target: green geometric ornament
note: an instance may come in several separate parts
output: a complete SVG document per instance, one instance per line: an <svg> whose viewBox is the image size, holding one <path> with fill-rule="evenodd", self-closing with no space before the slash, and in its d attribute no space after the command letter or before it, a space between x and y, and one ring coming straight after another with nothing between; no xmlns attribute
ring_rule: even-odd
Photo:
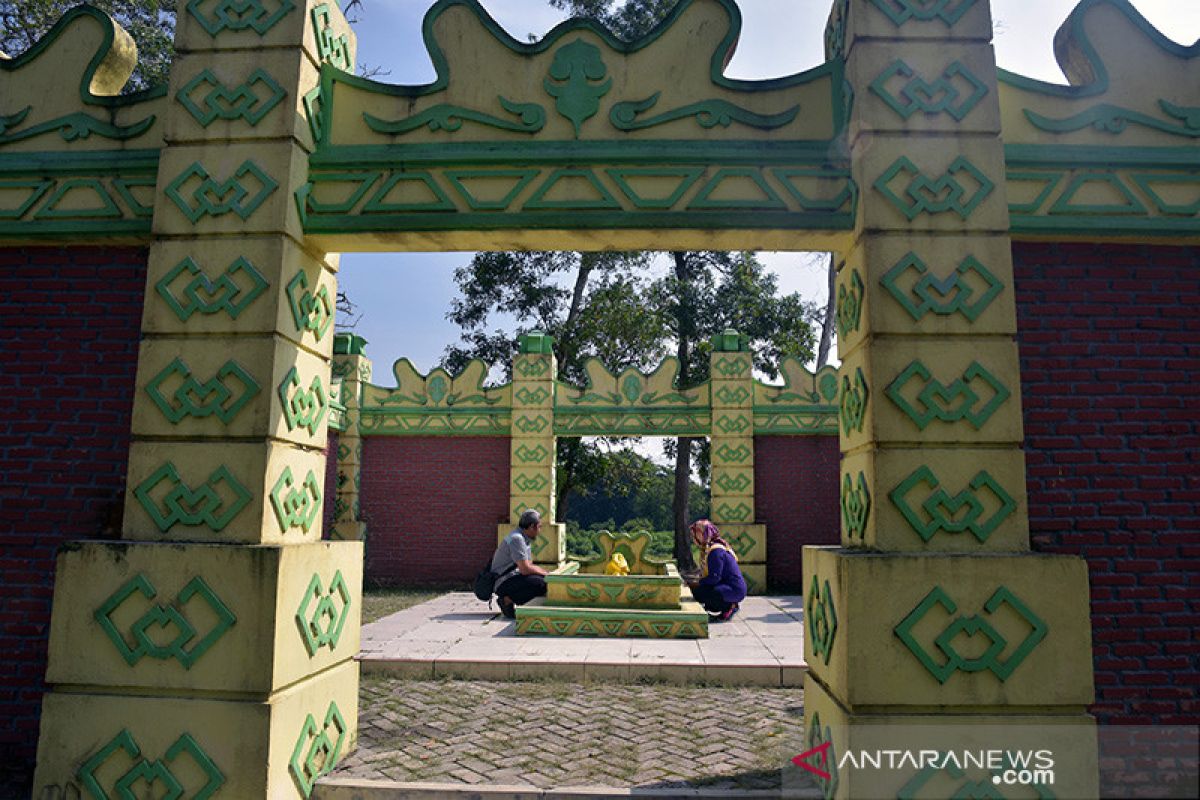
<svg viewBox="0 0 1200 800"><path fill-rule="evenodd" d="M925 23L939 18L947 27L953 27L966 12L975 4L976 0L872 0L873 4L889 18L899 28L912 18Z"/></svg>
<svg viewBox="0 0 1200 800"><path fill-rule="evenodd" d="M200 24L210 36L215 37L225 30L235 31L252 30L260 36L264 35L280 20L296 7L293 0L264 0L248 0L190 0L186 9Z"/></svg>
<svg viewBox="0 0 1200 800"><path fill-rule="evenodd" d="M199 73L176 94L176 99L203 128L218 119L230 121L243 119L252 127L256 126L274 107L286 97L286 91L263 69L255 69L243 83L231 89L225 87L207 67ZM192 97L200 87L207 87L207 91ZM265 89L264 97L259 97L259 84Z"/></svg>
<svg viewBox="0 0 1200 800"><path fill-rule="evenodd" d="M330 19L328 3L313 7L311 14L317 47L318 61L330 64L338 69L349 72L353 72L354 68L349 52L348 39L347 35L334 36Z"/></svg>
<svg viewBox="0 0 1200 800"><path fill-rule="evenodd" d="M965 221L996 187L994 183L964 156L957 157L949 166L943 175L935 179L927 178L908 157L901 156L872 184L908 221L913 221L922 213L936 214L954 211ZM902 179L897 185L899 196L890 185L899 175ZM959 179L962 175L971 179L964 185Z"/></svg>
<svg viewBox="0 0 1200 800"><path fill-rule="evenodd" d="M861 368L856 368L853 384L848 375L842 375L842 387L840 407L840 415L844 434L848 436L853 431L862 431L869 394L865 376Z"/></svg>
<svg viewBox="0 0 1200 800"><path fill-rule="evenodd" d="M329 407L329 402L319 375L314 376L307 391L302 389L297 369L293 366L278 387L277 393L281 402L288 430L292 431L299 427L306 429L310 435L315 435L319 425Z"/></svg>
<svg viewBox="0 0 1200 800"><path fill-rule="evenodd" d="M323 588L319 575L314 573L307 588L303 599L294 616L310 658L322 647L327 645L332 652L336 648L351 607L351 594L339 569L335 574L327 593ZM316 606L310 610L310 606L315 600Z"/></svg>
<svg viewBox="0 0 1200 800"><path fill-rule="evenodd" d="M160 531L164 533L177 523L187 526L206 525L215 532L223 530L253 497L234 477L224 464L215 469L201 486L193 490L184 485L174 465L167 461L134 489L135 497ZM164 480L169 486L168 492L157 500L151 495ZM232 493L232 497L222 497L222 486Z"/></svg>
<svg viewBox="0 0 1200 800"><path fill-rule="evenodd" d="M285 533L293 527L300 527L306 534L321 511L321 498L320 485L313 471L309 471L302 486L295 486L293 474L290 467L286 467L270 492L270 500L281 532Z"/></svg>
<svg viewBox="0 0 1200 800"><path fill-rule="evenodd" d="M900 117L907 119L919 111L932 116L945 112L960 123L988 93L988 87L959 61L954 61L945 69L940 77L931 83L916 75L904 61L897 59L870 83L870 88ZM898 76L909 80L898 92L903 99L898 99L887 87L888 82ZM971 92L964 98L955 83L955 79L960 79Z"/></svg>
<svg viewBox="0 0 1200 800"><path fill-rule="evenodd" d="M870 512L872 500L864 473L860 471L856 483L848 473L843 476L841 495L841 504L842 518L849 538L865 538L866 527Z"/></svg>
<svg viewBox="0 0 1200 800"><path fill-rule="evenodd" d="M807 599L806 614L809 636L815 655L823 657L824 663L828 666L838 624L829 580L824 581L823 594L817 578L814 574Z"/></svg>
<svg viewBox="0 0 1200 800"><path fill-rule="evenodd" d="M850 286L849 291L844 285L839 287L836 305L836 319L839 334L843 341L853 332L858 330L861 316L862 304L865 288L861 277L856 269L851 269L849 282Z"/></svg>
<svg viewBox="0 0 1200 800"><path fill-rule="evenodd" d="M332 771L338 760L348 731L347 726L335 702L331 702L325 715L323 724L319 727L312 714L308 714L289 761L289 768L298 788L305 798L310 797L314 784L319 778ZM331 728L336 737L330 737Z"/></svg>
<svg viewBox="0 0 1200 800"><path fill-rule="evenodd" d="M225 311L231 319L236 319L269 285L267 279L246 258L238 258L214 281L210 280L191 258L185 258L154 285L155 289L180 321L185 323L194 312L210 315ZM172 286L177 278L185 272L192 277L179 292L172 291ZM239 286L238 281L244 277L249 281L249 286Z"/></svg>
<svg viewBox="0 0 1200 800"><path fill-rule="evenodd" d="M819 784L824 800L831 800L836 795L839 782L839 774L831 730L829 726L822 727L818 713L814 712L807 738L808 752L816 750L822 753L821 763L813 765L827 773L831 776L827 779L815 774L814 779Z"/></svg>
<svg viewBox="0 0 1200 800"><path fill-rule="evenodd" d="M219 182L212 178L208 172L199 162L195 162L169 183L165 190L166 194L193 224L206 216L219 217L229 213L235 214L244 221L248 219L271 194L279 184L252 161L244 161L229 179ZM249 188L242 183L242 179L248 177L254 178ZM184 187L191 187L185 198Z"/></svg>
<svg viewBox="0 0 1200 800"><path fill-rule="evenodd" d="M315 294L309 292L307 277L301 268L288 284L286 292L289 305L297 332L309 331L315 333L318 343L332 324L334 317L334 306L326 286L321 286Z"/></svg>
<svg viewBox="0 0 1200 800"><path fill-rule="evenodd" d="M142 756L141 749L129 732L123 729L112 740L83 763L76 774L82 788L93 800L136 800L136 798L153 796L174 799L186 796L190 800L206 800L214 795L225 782L225 776L190 734L184 733L168 749L161 760L151 761ZM133 766L115 780L111 786L101 786L97 773L111 774L110 770L102 769L118 750L124 751L119 763L123 765L133 760ZM206 779L203 785L194 790L184 785L169 767L184 754L192 762L190 768L180 773L186 777L199 774ZM154 792L154 783L161 783L163 788ZM143 781L146 785L143 789L134 788Z"/></svg>
<svg viewBox="0 0 1200 800"><path fill-rule="evenodd" d="M160 660L175 658L185 669L189 669L237 620L233 613L200 576L193 577L178 593L171 603L151 607L130 627L128 637L119 632L111 615L137 591L148 601L156 597L156 589L144 574L139 573L114 592L94 613L94 618L128 664L133 667L145 656ZM199 597L210 611L202 617L214 616L216 620L206 634L198 638L198 633L186 616L187 606L192 597ZM173 627L177 631L175 637L166 645L155 644L148 632L156 627L167 630Z"/></svg>
<svg viewBox="0 0 1200 800"><path fill-rule="evenodd" d="M232 360L225 363L212 379L201 383L194 379L189 367L178 356L147 383L145 390L165 418L176 425L188 416L198 419L214 416L227 425L240 411L260 390L259 385L242 367ZM163 395L163 389L168 383L173 384L169 399ZM226 385L229 378L234 381L233 387Z"/></svg>
<svg viewBox="0 0 1200 800"><path fill-rule="evenodd" d="M929 369L919 360L907 366L885 391L886 395L923 430L935 419L950 423L965 420L978 431L1012 393L978 362L973 361L962 376L946 385L935 379ZM911 402L905 395L906 386L913 380L920 381L921 388ZM984 387L983 398L971 385Z"/></svg>
<svg viewBox="0 0 1200 800"><path fill-rule="evenodd" d="M939 480L928 466L921 466L889 493L889 497L905 519L922 540L927 542L939 531L956 534L968 531L981 543L985 542L999 525L1016 510L1016 502L988 472L982 470L974 476L967 488L952 497L941 488ZM925 498L915 508L909 500L910 493L920 485L925 485Z"/></svg>
<svg viewBox="0 0 1200 800"><path fill-rule="evenodd" d="M1000 586L984 605L983 609L988 617L1006 605L1029 626L1029 630L1018 646L1004 659L999 658L1008 647L1008 641L983 615L957 616L932 642L947 660L939 664L923 645L916 640L912 631L935 605L940 605L947 614L956 614L957 606L945 591L936 585L930 592L894 629L895 634L939 683L944 684L957 670L972 673L990 670L1001 682L1005 681L1047 634L1049 627L1006 587ZM982 634L988 641L988 645L978 657L964 658L955 650L954 641L961 633L971 637Z"/></svg>
<svg viewBox="0 0 1200 800"><path fill-rule="evenodd" d="M928 312L945 317L959 312L969 321L974 322L1003 290L1003 284L973 256L967 256L952 274L941 280L930 273L925 263L914 252L909 252L881 278L881 284L915 321L920 321ZM920 276L908 291L901 288L900 283L910 269ZM975 298L976 290L971 284L978 286L982 281L982 292Z"/></svg>

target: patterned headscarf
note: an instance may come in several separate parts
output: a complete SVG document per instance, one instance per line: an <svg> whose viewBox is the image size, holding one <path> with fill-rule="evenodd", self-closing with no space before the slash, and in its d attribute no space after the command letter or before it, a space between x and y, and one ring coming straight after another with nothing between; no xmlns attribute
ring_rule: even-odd
<svg viewBox="0 0 1200 800"><path fill-rule="evenodd" d="M691 527L700 526L704 555L704 562L702 566L705 574L707 574L707 557L713 548L721 548L727 550L737 561L737 557L733 549L721 536L719 529L709 519L697 519Z"/></svg>

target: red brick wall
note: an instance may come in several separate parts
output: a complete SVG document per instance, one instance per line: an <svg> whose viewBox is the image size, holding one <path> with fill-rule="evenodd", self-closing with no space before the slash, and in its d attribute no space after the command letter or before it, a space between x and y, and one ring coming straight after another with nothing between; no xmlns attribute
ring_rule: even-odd
<svg viewBox="0 0 1200 800"><path fill-rule="evenodd" d="M0 618L0 751L14 754L17 761L32 761L37 738L57 545L68 540L118 536L127 459L134 382L146 270L146 250L134 248L52 248L0 249L0 390L5 406L0 422Z"/></svg>
<svg viewBox="0 0 1200 800"><path fill-rule="evenodd" d="M466 589L496 546L496 525L508 521L510 446L508 437L373 437L364 440L361 495L362 514L367 524L366 580L369 584L441 585L458 584Z"/></svg>
<svg viewBox="0 0 1200 800"><path fill-rule="evenodd" d="M1036 550L1082 555L1090 566L1098 717L1123 721L1195 724L1200 721L1200 639L1195 635L1200 622L1200 342L1200 248L1047 244L1018 244L1014 246L1031 532Z"/></svg>
<svg viewBox="0 0 1200 800"><path fill-rule="evenodd" d="M755 438L755 502L757 521L767 525L768 583L772 590L799 591L801 582L801 547L808 544L837 544L839 540L839 438L835 436L761 436Z"/></svg>

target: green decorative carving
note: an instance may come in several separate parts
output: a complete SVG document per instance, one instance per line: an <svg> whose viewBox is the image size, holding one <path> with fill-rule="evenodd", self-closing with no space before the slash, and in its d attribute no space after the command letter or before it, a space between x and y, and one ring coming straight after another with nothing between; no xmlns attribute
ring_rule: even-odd
<svg viewBox="0 0 1200 800"><path fill-rule="evenodd" d="M713 371L723 378L727 379L740 378L751 370L751 362L749 358L736 356L722 356L715 359L712 365Z"/></svg>
<svg viewBox="0 0 1200 800"><path fill-rule="evenodd" d="M312 7L311 15L317 50L318 60L323 63L328 63L338 69L348 72L354 72L354 66L349 49L348 35L335 36L331 23L328 2Z"/></svg>
<svg viewBox="0 0 1200 800"><path fill-rule="evenodd" d="M865 377L861 368L856 368L852 382L849 375L843 374L841 378L842 388L840 406L840 415L843 432L847 437L854 431L862 432L866 413L866 409L869 398L869 391Z"/></svg>
<svg viewBox="0 0 1200 800"><path fill-rule="evenodd" d="M150 761L144 754L129 730L122 729L112 740L84 762L76 774L81 786L93 800L127 800L150 795L174 800L185 795L191 800L206 800L215 795L226 780L225 776L190 734L184 733L168 748L162 759ZM133 760L134 764L109 786L101 786L99 775L112 776L116 768L108 769L107 765L118 750L123 752L120 762L122 766ZM183 755L192 763L177 776L170 768ZM197 788L186 785L182 779L204 777L205 782ZM138 791L134 787L145 781L145 791ZM159 782L163 786L156 792L153 787Z"/></svg>
<svg viewBox="0 0 1200 800"><path fill-rule="evenodd" d="M1148 213L1147 207L1116 175L1108 172L1083 172L1074 175L1059 197L1049 210L1049 214L1068 214L1085 215L1089 214L1116 215L1133 215L1142 216ZM1076 195L1083 189L1097 184L1108 187L1114 195L1121 200L1116 203L1075 203Z"/></svg>
<svg viewBox="0 0 1200 800"><path fill-rule="evenodd" d="M226 30L236 32L251 30L261 36L265 35L270 29L295 8L294 0L264 0L242 0L190 0L187 5L187 11L193 16L210 36L214 37Z"/></svg>
<svg viewBox="0 0 1200 800"><path fill-rule="evenodd" d="M963 64L957 60L948 65L939 78L930 83L919 76L902 60L897 59L870 83L870 87L897 115L906 120L919 111L932 116L947 113L960 123L988 93L988 87ZM899 89L899 99L887 86L897 77L908 81Z"/></svg>
<svg viewBox="0 0 1200 800"><path fill-rule="evenodd" d="M958 313L973 323L1003 290L1003 283L972 256L967 256L955 270L943 280L929 272L927 265L913 252L909 252L881 278L881 284L915 321L919 321L929 312L943 317ZM911 269L919 277L908 286L912 279L908 274Z"/></svg>
<svg viewBox="0 0 1200 800"><path fill-rule="evenodd" d="M742 434L752 428L752 418L747 414L738 414L736 415L720 415L715 418L714 427L721 431L721 433L728 435Z"/></svg>
<svg viewBox="0 0 1200 800"><path fill-rule="evenodd" d="M243 220L248 219L278 186L277 182L265 173L252 161L248 160L242 163L228 180L218 183L199 162L195 162L169 183L165 190L166 194L193 224L206 216L219 217L232 212ZM242 179L248 176L253 178L252 191L242 184Z"/></svg>
<svg viewBox="0 0 1200 800"><path fill-rule="evenodd" d="M1156 104L1171 121L1165 121L1141 112L1105 103L1099 104L1087 110L1063 119L1052 119L1025 108L1024 114L1034 127L1052 133L1062 133L1073 132L1089 128L1117 135L1122 133L1132 124L1176 136L1187 138L1200 138L1200 107L1185 107L1174 104L1164 99L1159 99Z"/></svg>
<svg viewBox="0 0 1200 800"><path fill-rule="evenodd" d="M574 127L575 139L579 138L582 124L599 111L599 99L607 94L613 84L611 78L604 80L608 73L599 48L579 38L557 49L547 77L543 81L543 87L548 94L556 99L556 108L560 115L568 119Z"/></svg>
<svg viewBox="0 0 1200 800"><path fill-rule="evenodd" d="M626 168L610 168L605 171L637 209L667 209L673 207L694 184L704 172L704 167L628 167ZM629 183L629 178L663 178L667 179L678 178L679 182L670 193L656 197L645 197Z"/></svg>
<svg viewBox="0 0 1200 800"><path fill-rule="evenodd" d="M323 587L319 574L314 573L307 587L303 598L295 614L295 620L310 658L314 656L321 647L328 646L331 652L335 650L350 611L352 600L351 593L339 569L334 575L327 592Z"/></svg>
<svg viewBox="0 0 1200 800"><path fill-rule="evenodd" d="M322 496L320 490L320 483L312 469L307 473L304 483L297 488L290 466L285 468L270 492L270 500L281 532L286 533L297 526L307 533L320 514Z"/></svg>
<svg viewBox="0 0 1200 800"><path fill-rule="evenodd" d="M187 670L206 652L212 647L237 620L233 613L199 575L191 579L169 604L151 606L130 628L128 636L121 633L112 619L112 614L135 593L140 593L145 600L152 600L158 592L144 574L139 573L115 591L94 613L94 618L128 665L134 666L146 656L159 660L174 658ZM214 618L208 632L198 638L198 632L187 618L187 608L193 597L199 597L209 612L201 616ZM156 644L148 631L157 627L169 632L172 627L176 632L174 638L165 645Z"/></svg>
<svg viewBox="0 0 1200 800"><path fill-rule="evenodd" d="M935 419L950 423L966 420L978 431L1011 394L1007 388L978 362L973 361L961 377L947 385L933 378L932 372L918 360L911 362L885 390L886 395L923 430ZM922 382L918 393L910 399L906 394L906 387L914 379ZM981 395L972 385L986 387Z"/></svg>
<svg viewBox="0 0 1200 800"><path fill-rule="evenodd" d="M857 269L850 269L849 288L844 284L838 287L836 306L836 318L839 335L843 341L859 329L865 287Z"/></svg>
<svg viewBox="0 0 1200 800"><path fill-rule="evenodd" d="M286 293L296 330L301 333L306 330L314 333L319 343L334 320L335 308L327 286L320 286L315 294L308 291L309 284L305 271L301 268L288 284Z"/></svg>
<svg viewBox="0 0 1200 800"><path fill-rule="evenodd" d="M546 113L544 107L535 103L515 103L502 96L496 98L504 111L519 118L519 121L508 120L491 114L450 104L435 105L409 117L392 121L383 120L369 113L363 112L364 121L374 132L390 135L402 135L424 127L431 131L444 131L452 133L458 131L466 121L497 129L521 133L537 133L545 127Z"/></svg>
<svg viewBox="0 0 1200 800"><path fill-rule="evenodd" d="M322 724L318 725L313 715L308 714L289 761L289 768L298 788L305 798L310 797L314 785L319 778L331 772L338 761L348 732L348 727L335 702L331 702L327 710Z"/></svg>
<svg viewBox="0 0 1200 800"><path fill-rule="evenodd" d="M943 684L958 670L969 673L989 670L1003 683L1047 635L1048 626L1022 601L1006 587L1000 586L982 607L986 615L956 616L932 642L947 660L940 664L915 637L912 631L935 605L940 605L946 614L954 615L958 609L952 598L939 586L935 586L929 593L894 629L895 634L939 683ZM1009 642L988 620L1005 605L1028 626L1028 632L1014 649L1008 650ZM990 643L981 655L971 658L962 657L954 647L954 640L962 634L972 637L981 633Z"/></svg>
<svg viewBox="0 0 1200 800"><path fill-rule="evenodd" d="M540 433L551 425L551 420L540 414L533 417L521 417L515 420L513 427L525 434L535 434Z"/></svg>
<svg viewBox="0 0 1200 800"><path fill-rule="evenodd" d="M35 220L53 220L65 218L118 219L123 216L121 209L102 181L95 178L72 178L60 182L43 207L33 215ZM90 191L97 204L90 207L80 207L76 204L66 208L60 207L60 203L68 194Z"/></svg>
<svg viewBox="0 0 1200 800"><path fill-rule="evenodd" d="M650 373L631 368L614 376L598 359L590 358L585 362L584 368L587 378L586 385L580 389L559 381L555 399L555 407L566 409L611 412L616 407L632 410L668 410L691 411L689 407L706 405L704 387L682 390L677 389L679 366L678 358L668 357Z"/></svg>
<svg viewBox="0 0 1200 800"><path fill-rule="evenodd" d="M176 425L189 416L198 419L214 416L227 425L260 391L259 385L248 372L233 360L226 362L211 379L202 383L193 378L191 370L182 359L177 357L146 383L145 391L166 419ZM227 383L230 379L235 383L231 388ZM164 395L164 390L169 391L169 396Z"/></svg>
<svg viewBox="0 0 1200 800"><path fill-rule="evenodd" d="M975 4L976 0L872 0L873 4L889 18L895 26L900 27L910 20L914 19L921 22L928 22L939 19L948 27L953 27L966 12Z"/></svg>
<svg viewBox="0 0 1200 800"><path fill-rule="evenodd" d="M840 501L843 522L850 540L856 537L861 540L865 538L867 524L872 504L872 499L864 473L860 471L855 482L848 473L843 476Z"/></svg>
<svg viewBox="0 0 1200 800"><path fill-rule="evenodd" d="M833 595L828 579L824 582L823 591L814 573L806 601L806 616L809 638L815 655L823 658L824 664L828 665L837 631L838 624Z"/></svg>
<svg viewBox="0 0 1200 800"><path fill-rule="evenodd" d="M753 482L749 476L743 473L732 474L728 473L720 473L713 478L713 483L726 494L736 494L745 493L751 486Z"/></svg>
<svg viewBox="0 0 1200 800"><path fill-rule="evenodd" d="M764 115L753 112L723 100L713 99L694 103L647 118L638 119L642 114L655 106L662 92L656 92L642 101L627 101L614 104L610 112L610 120L613 126L622 131L640 130L691 117L703 128L710 129L717 126L728 127L734 122L762 130L772 130L787 125L795 119L800 109L798 104L777 114Z"/></svg>
<svg viewBox="0 0 1200 800"><path fill-rule="evenodd" d="M453 211L457 208L429 172L421 171L396 171L383 181L380 187L361 209L364 214L414 211ZM422 201L402 202L389 202L386 197L401 183L418 183L430 194L430 199Z"/></svg>
<svg viewBox="0 0 1200 800"><path fill-rule="evenodd" d="M844 172L837 170L807 167L773 167L768 170L785 188L788 192L799 204L804 211L835 212L846 207L852 209L856 205L858 193L857 184ZM794 178L803 178L816 179L821 182L835 181L842 186L839 192L831 197L822 198L811 197L800 190L794 182Z"/></svg>
<svg viewBox="0 0 1200 800"><path fill-rule="evenodd" d="M232 319L236 319L270 284L263 274L244 258L239 258L232 262L216 280L211 280L191 258L186 258L155 283L155 289L178 319L184 323L196 312L206 315L214 315L223 311ZM176 286L176 280L185 275L191 279L180 286Z"/></svg>
<svg viewBox="0 0 1200 800"><path fill-rule="evenodd" d="M952 496L942 489L940 481L928 466L921 466L889 493L890 498L905 519L924 542L928 542L940 530L954 535L969 531L980 543L985 542L998 526L1016 510L1016 500L986 471L979 471L964 490ZM925 499L915 498L919 503L914 507L909 497L918 486L925 486Z"/></svg>
<svg viewBox="0 0 1200 800"><path fill-rule="evenodd" d="M230 121L243 119L253 128L277 105L286 97L286 91L264 70L260 68L254 70L243 83L231 89L224 86L209 69L202 70L176 93L176 99L203 128L218 119ZM260 98L258 91L260 84L266 95ZM208 87L200 93L196 92L203 87Z"/></svg>
<svg viewBox="0 0 1200 800"><path fill-rule="evenodd" d="M749 461L753 455L753 451L748 445L738 445L722 444L715 449L715 452L721 462L732 463L744 463Z"/></svg>
<svg viewBox="0 0 1200 800"><path fill-rule="evenodd" d="M838 760L830 727L825 725L822 729L819 713L814 712L807 736L808 752L816 751L821 753L821 763L813 765L829 774L829 779L814 774L814 779L820 788L824 800L832 800L836 795L839 782Z"/></svg>
<svg viewBox="0 0 1200 800"><path fill-rule="evenodd" d="M574 209L597 209L620 210L620 204L607 188L602 184L591 169L561 168L553 171L524 205L525 210ZM560 181L580 178L588 184L592 192L592 197L572 197L565 199L549 200L545 197Z"/></svg>
<svg viewBox="0 0 1200 800"><path fill-rule="evenodd" d="M523 444L516 447L514 454L519 462L532 463L541 463L546 462L550 455L550 451L541 445L530 446Z"/></svg>
<svg viewBox="0 0 1200 800"><path fill-rule="evenodd" d="M779 195L767 182L760 169L753 167L725 167L717 170L688 206L689 209L732 209L736 208L768 210L786 210L787 206ZM740 179L749 180L760 193L760 197L741 199L712 199L711 195L715 193L720 185L727 181Z"/></svg>
<svg viewBox="0 0 1200 800"><path fill-rule="evenodd" d="M38 136L48 132L57 130L62 139L68 142L86 139L93 135L115 141L123 141L137 137L149 129L156 119L155 115L150 115L140 121L123 126L114 125L81 112L72 113L23 129L19 129L34 107L27 106L17 112L7 115L0 115L0 146Z"/></svg>
<svg viewBox="0 0 1200 800"><path fill-rule="evenodd" d="M714 506L714 515L716 519L724 523L735 522L747 523L753 521L753 510L749 505L744 502L740 502L735 505L727 502L723 502Z"/></svg>
<svg viewBox="0 0 1200 800"><path fill-rule="evenodd" d="M750 393L745 387L739 386L735 387L725 386L720 386L714 393L715 398L728 406L740 406L751 397Z"/></svg>
<svg viewBox="0 0 1200 800"><path fill-rule="evenodd" d="M307 430L310 436L316 435L319 425L329 407L329 402L319 375L314 376L307 390L302 389L297 368L292 366L278 388L277 393L281 402L288 431L294 431L299 427Z"/></svg>
<svg viewBox="0 0 1200 800"><path fill-rule="evenodd" d="M702 436L711 433L711 416L707 410L685 411L656 411L642 408L566 410L561 408L556 410L553 421L555 434L568 436L599 435L629 436L636 435L689 435Z"/></svg>
<svg viewBox="0 0 1200 800"><path fill-rule="evenodd" d="M521 473L513 478L512 482L514 487L518 490L525 493L538 493L550 483L550 479L544 474L535 474Z"/></svg>
<svg viewBox="0 0 1200 800"><path fill-rule="evenodd" d="M546 389L539 387L532 389L525 387L520 387L514 394L514 398L522 404L536 406L542 404L550 395L550 391Z"/></svg>
<svg viewBox="0 0 1200 800"><path fill-rule="evenodd" d="M965 221L995 187L994 183L964 156L960 156L951 163L944 174L936 179L927 178L908 157L901 156L872 185L909 221L915 220L921 213L937 214L954 211ZM890 184L898 177L902 177L901 196L894 191ZM966 186L958 179L962 176L969 178Z"/></svg>
<svg viewBox="0 0 1200 800"><path fill-rule="evenodd" d="M486 170L464 169L448 169L443 173L446 178L465 200L470 208L475 211L500 211L506 209L534 178L541 174L539 169L496 169ZM472 181L511 181L510 188L506 194L495 200L483 200L476 196L465 182Z"/></svg>
<svg viewBox="0 0 1200 800"><path fill-rule="evenodd" d="M176 524L192 527L204 525L216 532L223 530L249 502L252 496L223 464L215 469L197 489L192 490L184 484L173 463L167 461L135 488L134 496L161 532L165 533ZM154 496L163 483L167 487L165 493Z"/></svg>

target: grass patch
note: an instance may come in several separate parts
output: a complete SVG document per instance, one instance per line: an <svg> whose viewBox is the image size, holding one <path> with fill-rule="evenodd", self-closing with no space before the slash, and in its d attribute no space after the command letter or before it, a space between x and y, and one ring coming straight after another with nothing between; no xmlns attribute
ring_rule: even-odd
<svg viewBox="0 0 1200 800"><path fill-rule="evenodd" d="M399 611L431 600L441 595L443 591L424 589L365 588L363 594L363 606L362 623L367 624Z"/></svg>

